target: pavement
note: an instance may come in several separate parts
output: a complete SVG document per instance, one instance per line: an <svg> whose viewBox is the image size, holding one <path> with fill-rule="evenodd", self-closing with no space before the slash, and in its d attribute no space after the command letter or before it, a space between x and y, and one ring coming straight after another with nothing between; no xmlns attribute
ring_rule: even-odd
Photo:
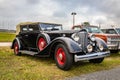
<svg viewBox="0 0 120 80"><path fill-rule="evenodd" d="M77 76L71 78L67 78L64 80L120 80L120 66L115 68L114 69L101 71L91 73L83 75Z"/></svg>
<svg viewBox="0 0 120 80"><path fill-rule="evenodd" d="M11 46L12 44L12 42L0 42L0 46Z"/></svg>

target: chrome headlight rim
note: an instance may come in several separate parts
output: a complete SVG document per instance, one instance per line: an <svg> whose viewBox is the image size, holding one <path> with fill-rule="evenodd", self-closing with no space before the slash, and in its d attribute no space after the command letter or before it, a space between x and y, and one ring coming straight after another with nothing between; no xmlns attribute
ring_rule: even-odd
<svg viewBox="0 0 120 80"><path fill-rule="evenodd" d="M90 40L94 42L95 41L96 41L95 35L94 34L90 34L89 36Z"/></svg>
<svg viewBox="0 0 120 80"><path fill-rule="evenodd" d="M87 50L89 53L93 51L93 47L90 43L88 46L87 44Z"/></svg>
<svg viewBox="0 0 120 80"><path fill-rule="evenodd" d="M77 33L73 33L71 36L73 40L74 39L75 41L79 41L79 35L78 37Z"/></svg>
<svg viewBox="0 0 120 80"><path fill-rule="evenodd" d="M104 50L104 46L100 44L99 45L99 50L102 51Z"/></svg>

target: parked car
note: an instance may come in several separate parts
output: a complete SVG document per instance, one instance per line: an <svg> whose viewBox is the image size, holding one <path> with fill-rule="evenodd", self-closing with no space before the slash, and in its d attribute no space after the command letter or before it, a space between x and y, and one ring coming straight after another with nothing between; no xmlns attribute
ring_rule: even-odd
<svg viewBox="0 0 120 80"><path fill-rule="evenodd" d="M88 32L87 34L86 30L66 30L62 30L62 25L60 24L47 23L37 22L32 22L30 23L22 23L18 25L17 26L17 34L15 39L13 40L11 48L15 50L14 51L15 55L21 55L21 53L23 53L40 57L53 57L55 60L57 67L63 70L69 70L71 67L73 62L76 62L84 60L88 60L93 63L101 63L104 59L104 57L108 56L110 53L107 46L105 42L99 38L95 38L94 35L89 35L88 37Z"/></svg>
<svg viewBox="0 0 120 80"><path fill-rule="evenodd" d="M120 34L120 28L116 28L117 33Z"/></svg>
<svg viewBox="0 0 120 80"><path fill-rule="evenodd" d="M104 28L102 29L101 29L104 33L109 34L116 34L120 35L120 28Z"/></svg>
<svg viewBox="0 0 120 80"><path fill-rule="evenodd" d="M91 26L93 25L85 26L80 25L76 25L71 28L75 30L86 29L88 33L94 33L95 37L98 37L102 39L106 42L109 49L109 50L117 52L120 50L120 35L112 34L107 34L103 33L99 27L97 26Z"/></svg>

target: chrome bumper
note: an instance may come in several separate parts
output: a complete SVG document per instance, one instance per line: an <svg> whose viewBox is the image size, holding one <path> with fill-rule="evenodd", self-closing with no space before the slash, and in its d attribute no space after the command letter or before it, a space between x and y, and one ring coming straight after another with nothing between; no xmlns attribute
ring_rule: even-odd
<svg viewBox="0 0 120 80"><path fill-rule="evenodd" d="M88 60L93 59L105 57L110 55L110 51L105 51L107 52L101 52L89 54L83 55L75 55L74 58L75 63L76 62L84 60Z"/></svg>
<svg viewBox="0 0 120 80"><path fill-rule="evenodd" d="M116 50L120 49L120 47L117 45L107 45L109 50Z"/></svg>

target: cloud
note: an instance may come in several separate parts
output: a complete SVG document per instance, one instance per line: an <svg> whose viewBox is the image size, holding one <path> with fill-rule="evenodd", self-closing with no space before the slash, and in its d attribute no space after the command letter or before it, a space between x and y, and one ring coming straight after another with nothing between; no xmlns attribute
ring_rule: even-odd
<svg viewBox="0 0 120 80"><path fill-rule="evenodd" d="M64 28L70 28L72 24L72 17L71 12L75 12L78 14L74 17L76 17L76 24L79 24L85 21L89 21L92 24L100 24L98 23L105 24L120 24L120 5L119 6L120 1L118 0L82 0L11 0L13 1L7 0L0 0L0 28L2 28L8 26L12 29L15 29L15 25L20 22L29 21L33 21L50 22L61 23L65 26L67 26ZM7 25L6 23L7 21Z"/></svg>
<svg viewBox="0 0 120 80"><path fill-rule="evenodd" d="M37 4L39 4L40 0L27 0L27 3L32 5Z"/></svg>
<svg viewBox="0 0 120 80"><path fill-rule="evenodd" d="M51 0L45 0L47 1L41 0L42 1L36 0L34 3L34 0L13 0L12 2L8 2L10 3L8 4L5 3L11 0L6 0L0 3L0 21L2 21L2 19L5 24L5 22L9 22L8 20L12 19L11 20L12 23L13 21L16 25L18 22L29 21L33 21L37 20L44 21L47 16L47 18L49 17L51 18L57 8L57 6L55 2L51 2ZM1 26L3 26L2 24ZM4 9L1 9L2 8ZM46 20L47 22L47 19Z"/></svg>

